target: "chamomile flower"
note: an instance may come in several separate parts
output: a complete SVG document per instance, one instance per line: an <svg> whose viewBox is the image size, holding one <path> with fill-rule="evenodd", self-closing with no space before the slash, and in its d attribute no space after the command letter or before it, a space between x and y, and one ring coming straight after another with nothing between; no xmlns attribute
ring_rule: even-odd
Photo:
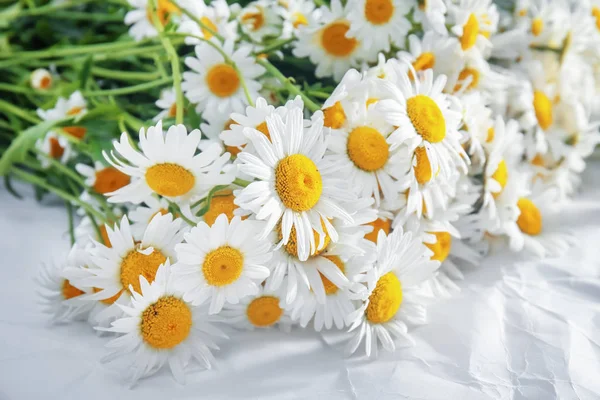
<svg viewBox="0 0 600 400"><path fill-rule="evenodd" d="M489 39L492 34L496 32L499 18L495 4L490 0L460 0L458 4L452 4L449 8L449 13L452 17L453 26L452 31L459 39L460 43L460 47L464 53L471 53L480 54L484 57L489 56L491 49L491 43Z"/></svg>
<svg viewBox="0 0 600 400"><path fill-rule="evenodd" d="M350 21L346 18L347 12L339 0L331 0L331 8L323 7L318 10L322 13L321 18L298 32L298 40L293 51L294 55L301 58L309 57L312 63L316 65L315 75L319 78L331 76L338 82L349 68L359 66L360 59L373 60L377 54L376 50L366 48L360 39L347 36L350 29Z"/></svg>
<svg viewBox="0 0 600 400"><path fill-rule="evenodd" d="M262 132L268 139L270 136L265 117L275 112L275 107L269 105L264 98L260 97L256 100L255 106L247 106L245 114L231 113L231 124L229 124L228 129L223 130L219 136L228 148L233 148L236 155L247 145L249 141L243 131L245 127L250 127Z"/></svg>
<svg viewBox="0 0 600 400"><path fill-rule="evenodd" d="M37 150L44 154L44 156L38 155L37 157L43 168L49 168L51 165L51 161L47 158L51 158L64 164L71 159L74 151L67 138L55 131L49 131L43 138L37 140L35 146Z"/></svg>
<svg viewBox="0 0 600 400"><path fill-rule="evenodd" d="M200 125L200 127L203 137L198 146L201 151L204 151L212 145L216 144L220 147L222 152L229 152L234 158L240 151L237 147L231 146L227 146L220 137L221 133L226 130L230 129L230 127L234 122L228 113L218 113L213 115L205 113L202 115L203 121Z"/></svg>
<svg viewBox="0 0 600 400"><path fill-rule="evenodd" d="M426 30L433 29L437 34L446 35L448 32L446 26L446 16L447 8L444 0L414 0L414 13L413 17L416 22L420 22Z"/></svg>
<svg viewBox="0 0 600 400"><path fill-rule="evenodd" d="M245 128L244 132L252 143L258 156L242 151L238 156L240 171L258 179L236 194L236 204L255 213L258 220L268 220L260 237L264 239L280 222L282 227L282 242L287 245L293 227L296 232L296 240L299 259L304 261L316 248L313 229L321 239L327 233L334 241L338 240L334 227L328 221L332 218L340 218L352 223L352 218L339 201L351 201L354 197L343 181L334 177L340 169L323 158L326 148L323 133L323 118L320 112L315 113L310 127L304 127L302 106L295 106L289 110L284 118L276 114L265 117L270 136L270 141L263 133L251 128Z"/></svg>
<svg viewBox="0 0 600 400"><path fill-rule="evenodd" d="M167 199L153 196L148 196L144 201L137 206L131 209L128 213L128 218L130 222L130 228L135 240L141 240L142 237L146 228L152 219L158 214L164 215L170 213L169 208L169 203Z"/></svg>
<svg viewBox="0 0 600 400"><path fill-rule="evenodd" d="M406 35L411 28L411 23L405 18L411 7L410 2L399 0L353 0L349 5L348 19L351 25L347 36L355 37L362 42L366 48L386 51L390 51L390 43L395 44L398 48L404 46L404 42Z"/></svg>
<svg viewBox="0 0 600 400"><path fill-rule="evenodd" d="M247 330L261 329L270 328L276 326L283 331L289 332L293 323L290 314L289 308L285 303L285 294L281 289L276 291L270 291L261 286L257 294L245 297L240 300L239 304L227 304L218 316L225 318L225 322L238 329Z"/></svg>
<svg viewBox="0 0 600 400"><path fill-rule="evenodd" d="M398 59L407 62L399 65L403 72L413 79L411 70L407 64L411 64L414 70L419 74L428 69L433 69L434 73L439 74L441 73L450 76L457 72L462 66L459 47L459 42L454 38L438 34L432 31L426 31L422 39L415 35L408 36L408 47L407 51L399 51L397 54Z"/></svg>
<svg viewBox="0 0 600 400"><path fill-rule="evenodd" d="M176 249L179 262L172 267L177 286L184 294L184 299L196 305L210 303L209 313L219 313L225 304L238 304L241 298L258 293L260 283L268 277L270 272L266 266L271 256L269 243L256 239L261 224L256 221L243 221L238 217L234 217L229 223L226 214L220 214L212 227L201 221L189 232L185 234L185 243L178 244Z"/></svg>
<svg viewBox="0 0 600 400"><path fill-rule="evenodd" d="M461 97L461 103L463 107L463 123L462 130L465 135L465 146L468 154L470 155L472 163L476 162L478 166L484 165L486 158L486 154L484 150L484 145L493 141L495 137L494 124L492 117L492 111L487 105L482 97L480 92L473 92Z"/></svg>
<svg viewBox="0 0 600 400"><path fill-rule="evenodd" d="M42 119L48 121L60 120L66 117L83 117L87 112L87 103L80 91L75 91L68 98L60 97L53 108L46 110L37 109L38 116Z"/></svg>
<svg viewBox="0 0 600 400"><path fill-rule="evenodd" d="M406 343L411 341L407 331L407 322L413 324L425 322L426 314L420 289L420 284L432 277L440 262L430 260L432 252L423 245L419 238L413 237L411 233L399 228L386 237L381 231L377 244L375 267L366 272L361 279L365 284L367 289L363 297L363 303L358 309L347 316L347 321L353 334L346 347L347 353L353 354L364 339L367 356L377 353L379 341L386 351L395 351L394 338L403 338Z"/></svg>
<svg viewBox="0 0 600 400"><path fill-rule="evenodd" d="M176 381L183 383L185 379L185 370L191 359L195 360L206 369L210 369L214 360L211 350L218 350L217 340L227 338L213 317L208 316L205 307L194 307L183 299L180 291L175 287L170 270L170 265L168 261L158 268L155 279L150 283L142 274L137 285L141 288L140 292L134 292L130 306L122 306L125 316L113 322L111 327L104 330L120 334L105 346L111 350L105 360L123 357L129 358L131 371L129 378L133 385L140 378L154 374L167 363Z"/></svg>
<svg viewBox="0 0 600 400"><path fill-rule="evenodd" d="M153 21L153 4L152 0L128 0L129 4L133 9L127 12L124 21L126 25L130 25L129 33L136 41L140 41L145 38L157 37L158 33ZM158 0L158 6L156 10L156 17L161 25L164 27L170 22L174 15L178 20L181 14L180 10L170 0Z"/></svg>
<svg viewBox="0 0 600 400"><path fill-rule="evenodd" d="M53 84L54 79L51 73L46 69L42 68L38 68L31 73L30 80L31 87L37 90L47 90L51 88Z"/></svg>
<svg viewBox="0 0 600 400"><path fill-rule="evenodd" d="M157 122L164 119L169 118L175 118L177 110L176 101L176 97L175 90L172 88L161 91L160 97L155 103L162 111L153 118L153 121Z"/></svg>
<svg viewBox="0 0 600 400"><path fill-rule="evenodd" d="M260 43L267 37L276 37L281 33L283 22L282 14L284 9L276 2L269 2L265 0L258 0L250 3L242 9L237 18L242 30L252 41Z"/></svg>
<svg viewBox="0 0 600 400"><path fill-rule="evenodd" d="M106 194L117 190L129 184L130 182L130 177L114 167L106 166L100 162L95 162L93 167L83 164L77 164L76 167L77 172L85 178L84 183L95 192L101 194Z"/></svg>
<svg viewBox="0 0 600 400"><path fill-rule="evenodd" d="M282 37L289 37L295 32L314 22L315 14L315 2L308 0L286 0L281 2L283 9L284 24Z"/></svg>
<svg viewBox="0 0 600 400"><path fill-rule="evenodd" d="M225 0L212 0L208 6L205 2L197 1L191 2L184 7L201 22L205 26L200 26L197 21L184 14L177 31L191 35L185 38L185 43L189 45L202 44L201 38L208 40L213 40L215 33L227 40L236 40L238 36L237 33L237 20L231 20L231 11L230 7Z"/></svg>
<svg viewBox="0 0 600 400"><path fill-rule="evenodd" d="M141 153L133 148L126 133L121 134L120 141L114 141L115 150L119 153L120 159L112 150L110 156L104 151L104 157L118 170L134 178L130 184L108 194L110 202L130 202L138 204L154 193L172 200L186 201L204 194L216 185L229 184L234 178L233 174L226 172L228 168L224 168L230 157L228 153L221 155L221 150L215 145L194 156L202 134L196 129L188 134L185 125L171 126L166 134L163 133L162 122L158 121L157 125L146 129L142 128L139 133L139 144Z"/></svg>
<svg viewBox="0 0 600 400"><path fill-rule="evenodd" d="M242 112L247 102L244 87L244 83L251 99L257 98L261 85L256 79L265 72L264 68L256 63L250 55L252 47L243 45L234 50L234 42L230 40L224 43L222 50L236 66L235 68L228 62L221 53L207 43L202 43L196 46L196 57L187 57L184 62L191 70L183 73L183 80L182 87L186 96L196 107L197 111L212 114L228 114L233 111Z"/></svg>

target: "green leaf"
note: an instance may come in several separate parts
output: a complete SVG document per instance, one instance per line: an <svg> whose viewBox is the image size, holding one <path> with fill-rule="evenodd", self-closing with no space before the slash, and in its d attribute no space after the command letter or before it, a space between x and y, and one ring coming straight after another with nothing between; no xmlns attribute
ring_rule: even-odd
<svg viewBox="0 0 600 400"><path fill-rule="evenodd" d="M58 120L54 121L44 121L24 131L16 137L5 152L0 159L0 176L4 176L8 174L11 168L14 163L23 161L28 151L33 148L37 139L39 139L48 132L51 128L64 121L65 120Z"/></svg>
<svg viewBox="0 0 600 400"><path fill-rule="evenodd" d="M90 76L91 68L93 64L93 55L89 55L91 56L88 56L83 64L79 74L79 88L83 90L87 87L86 86L88 80Z"/></svg>
<svg viewBox="0 0 600 400"><path fill-rule="evenodd" d="M0 28L5 28L9 27L11 23L18 15L22 8L21 3L17 2L11 6L4 9L0 14Z"/></svg>

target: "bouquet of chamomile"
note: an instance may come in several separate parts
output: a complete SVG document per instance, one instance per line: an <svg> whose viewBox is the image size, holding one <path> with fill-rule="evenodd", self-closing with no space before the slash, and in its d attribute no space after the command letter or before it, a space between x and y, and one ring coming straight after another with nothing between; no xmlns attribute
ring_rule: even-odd
<svg viewBox="0 0 600 400"><path fill-rule="evenodd" d="M85 321L107 340L107 360L125 359L132 383L167 366L179 382L192 362L211 369L234 329L304 329L345 332L346 352L370 355L412 344L410 330L426 321L427 306L455 295L468 268L484 267L483 259L492 252L523 252L525 257L553 257L565 251L573 240L561 228L558 212L563 201L576 192L585 161L600 140L600 0L345 0L258 0L249 2L182 0L27 0L5 6L0 13L0 93L0 171L7 189L18 196L14 180L33 184L38 199L48 194L65 200L72 248L62 263L42 266L38 280L45 310L54 322Z"/></svg>

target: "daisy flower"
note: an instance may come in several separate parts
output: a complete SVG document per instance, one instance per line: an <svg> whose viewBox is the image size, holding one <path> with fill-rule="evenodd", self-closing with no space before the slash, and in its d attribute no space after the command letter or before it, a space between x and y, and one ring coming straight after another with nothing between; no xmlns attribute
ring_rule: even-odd
<svg viewBox="0 0 600 400"><path fill-rule="evenodd" d="M323 133L323 117L321 112L315 113L311 127L304 127L303 110L299 105L289 109L284 119L276 113L265 118L270 136L270 141L263 133L251 128L245 128L244 132L251 142L258 156L244 151L238 154L239 170L254 178L258 179L236 194L236 203L243 209L251 210L259 220L268 219L260 238L264 239L280 222L282 227L282 244L288 244L292 227L296 232L296 241L300 260L306 260L311 252L315 252L316 246L313 230L319 233L320 238L324 237L323 224L327 234L336 242L337 236L335 229L328 221L332 218L340 218L352 223L352 218L339 202L344 201L351 201L354 197L343 180L334 178L340 169L323 158L326 148Z"/></svg>
<svg viewBox="0 0 600 400"><path fill-rule="evenodd" d="M153 4L152 0L128 0L129 4L133 8L125 16L124 23L130 26L129 33L136 41L140 41L145 38L157 37L158 33L153 22ZM156 12L158 20L163 27L167 25L171 20L174 15L178 20L182 12L169 0L158 0L158 6Z"/></svg>
<svg viewBox="0 0 600 400"><path fill-rule="evenodd" d="M100 162L95 162L93 167L83 164L76 164L76 170L85 178L84 182L89 188L93 189L96 193L105 194L115 191L129 184L130 182L130 177L114 167L106 166Z"/></svg>
<svg viewBox="0 0 600 400"><path fill-rule="evenodd" d="M433 30L437 33L442 35L446 35L447 31L445 17L447 10L446 4L444 0L414 0L414 12L413 17L415 22L421 23L423 25L424 31Z"/></svg>
<svg viewBox="0 0 600 400"><path fill-rule="evenodd" d="M231 39L224 43L222 50L235 66L228 62L221 53L207 43L198 44L195 49L196 57L187 57L184 62L191 70L183 73L182 87L186 96L196 107L196 111L211 114L227 114L233 111L241 112L247 103L242 82L244 82L252 99L257 98L261 85L256 79L265 72L264 68L256 63L251 56L251 47L242 45L234 51L234 43Z"/></svg>
<svg viewBox="0 0 600 400"><path fill-rule="evenodd" d="M323 15L317 20L298 32L298 41L294 43L293 55L302 58L308 57L316 67L315 75L319 78L330 76L339 81L347 70L352 67L358 66L361 59L371 60L376 56L376 50L366 48L361 40L347 36L350 29L350 21L346 18L347 12L339 0L331 0L331 8L322 7L318 10Z"/></svg>
<svg viewBox="0 0 600 400"><path fill-rule="evenodd" d="M480 166L484 165L486 158L486 154L484 149L484 145L493 141L495 137L494 124L492 117L492 111L487 105L480 92L473 92L461 97L461 102L463 109L463 125L461 129L465 136L464 141L467 153L470 155L472 163L476 163Z"/></svg>
<svg viewBox="0 0 600 400"><path fill-rule="evenodd" d="M185 379L185 370L191 359L195 360L206 369L210 369L214 360L211 350L218 350L217 340L227 338L215 320L207 314L205 308L192 306L182 298L181 292L175 287L170 270L170 265L168 261L158 268L155 279L150 284L144 276L140 276L138 285L141 289L139 293L134 292L130 306L122 306L125 316L113 322L111 327L104 330L120 334L105 346L111 350L105 360L121 357L129 358L132 372L129 378L133 385L140 378L154 374L167 363L176 381L183 383Z"/></svg>
<svg viewBox="0 0 600 400"><path fill-rule="evenodd" d="M200 221L190 232L185 234L185 242L176 246L177 255L179 262L172 267L177 286L184 294L184 299L196 305L210 303L209 314L219 313L225 304L238 304L241 298L258 293L260 283L268 277L270 272L266 265L271 256L269 243L258 240L257 235L260 223L256 221L243 221L238 217L234 217L229 223L226 215L220 214L212 226Z"/></svg>
<svg viewBox="0 0 600 400"><path fill-rule="evenodd" d="M405 17L411 9L411 3L401 0L353 0L349 6L348 19L351 25L347 36L355 37L362 42L365 47L370 49L382 50L389 53L391 42L398 47L404 47L406 35L411 28L411 24Z"/></svg>
<svg viewBox="0 0 600 400"><path fill-rule="evenodd" d="M75 91L68 97L70 98L59 97L54 107L47 110L38 109L37 112L38 116L42 119L48 121L60 120L66 117L83 117L87 112L87 103L80 91Z"/></svg>
<svg viewBox="0 0 600 400"><path fill-rule="evenodd" d="M237 20L231 20L231 9L225 0L212 0L208 6L202 1L189 2L184 8L201 21L204 26L203 28L194 20L185 14L182 16L180 25L176 31L192 35L185 38L185 43L189 45L201 44L203 42L198 37L208 40L213 39L214 32L221 36L227 40L235 40L238 38L237 31Z"/></svg>
<svg viewBox="0 0 600 400"><path fill-rule="evenodd" d="M378 352L378 341L386 351L395 351L394 338L403 338L406 342L411 340L407 333L407 322L413 324L425 322L426 313L419 287L421 283L432 277L440 262L430 260L432 252L423 245L419 238L414 238L410 232L405 233L399 228L386 237L382 231L377 243L375 266L363 275L361 281L365 283L367 289L363 298L363 303L358 309L347 316L352 336L347 345L346 353L353 354L364 339L367 357Z"/></svg>
<svg viewBox="0 0 600 400"><path fill-rule="evenodd" d="M51 88L54 80L51 73L47 70L43 68L38 68L31 73L30 80L31 87L37 90L47 90Z"/></svg>
<svg viewBox="0 0 600 400"><path fill-rule="evenodd" d="M146 228L152 219L158 214L164 215L170 213L169 208L169 201L163 198L160 198L156 196L148 196L144 201L137 206L131 209L128 213L128 217L132 234L136 240L141 240L142 237Z"/></svg>
<svg viewBox="0 0 600 400"><path fill-rule="evenodd" d="M135 150L130 141L127 133L122 134L120 140L112 142L119 155L119 159L112 150L110 156L104 151L103 153L107 161L120 171L134 178L131 183L113 192L107 193L110 202L130 202L138 204L154 193L173 201L186 201L197 197L201 197L217 185L227 185L235 179L232 173L222 172L230 157L228 153L222 155L220 149L215 145L194 156L200 142L201 132L197 129L189 133L184 125L171 126L166 134L163 133L161 120L156 125L145 130L141 128L139 134L139 145L142 152Z"/></svg>
<svg viewBox="0 0 600 400"><path fill-rule="evenodd" d="M293 323L288 308L285 303L285 294L282 290L274 291L270 291L261 286L257 294L244 297L240 300L239 304L227 304L218 315L223 317L225 322L238 329L245 330L263 329L275 326L279 327L282 331L289 332Z"/></svg>
<svg viewBox="0 0 600 400"><path fill-rule="evenodd" d="M164 119L169 118L175 118L177 110L176 103L176 96L174 88L169 88L161 91L160 97L155 103L162 111L153 118L153 121L157 122Z"/></svg>
<svg viewBox="0 0 600 400"><path fill-rule="evenodd" d="M315 15L315 5L313 1L307 0L287 0L279 2L283 7L283 12L284 24L282 36L283 38L290 37L294 33L312 23L314 23Z"/></svg>
<svg viewBox="0 0 600 400"><path fill-rule="evenodd" d="M489 39L492 34L496 32L498 23L499 16L495 4L490 0L461 0L457 5L452 4L449 8L449 14L452 18L453 26L451 30L459 39L460 43L460 47L464 53L471 53L480 54L485 57L489 56L492 47Z"/></svg>
<svg viewBox="0 0 600 400"><path fill-rule="evenodd" d="M283 10L281 6L275 2L271 2L264 0L257 0L250 3L242 9L237 18L243 32L253 41L259 43L268 37L277 37L281 33L283 22Z"/></svg>
<svg viewBox="0 0 600 400"><path fill-rule="evenodd" d="M373 209L376 214L376 218L371 220L371 222L362 222L361 225L366 225L369 229L364 237L368 240L375 244L376 244L379 236L379 231L383 231L386 236L389 235L392 229L392 223L394 220L394 214L387 210L383 207L379 209Z"/></svg>
<svg viewBox="0 0 600 400"><path fill-rule="evenodd" d="M200 127L203 137L198 146L201 151L204 151L215 143L221 148L222 152L229 152L234 158L239 152L241 150L234 146L227 146L220 137L221 133L226 130L230 129L230 127L234 122L229 113L218 113L213 115L206 113L202 114L203 121L200 125Z"/></svg>

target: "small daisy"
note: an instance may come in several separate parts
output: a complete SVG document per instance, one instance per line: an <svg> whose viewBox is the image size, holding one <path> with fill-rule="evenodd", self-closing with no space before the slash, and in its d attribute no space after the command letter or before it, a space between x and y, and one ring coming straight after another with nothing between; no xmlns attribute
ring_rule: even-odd
<svg viewBox="0 0 600 400"><path fill-rule="evenodd" d="M230 40L224 43L222 51L235 63L235 67L226 61L222 54L207 43L198 44L195 49L196 57L187 57L184 62L191 70L183 73L183 80L182 87L187 97L196 107L196 111L211 114L227 114L233 111L242 112L247 102L242 82L242 80L246 83L251 99L257 98L261 85L256 79L264 73L265 69L256 63L251 56L251 46L241 46L234 51L234 42Z"/></svg>
<svg viewBox="0 0 600 400"><path fill-rule="evenodd" d="M410 2L399 0L353 0L349 6L348 19L351 25L348 34L349 37L355 37L362 42L366 48L371 49L382 50L386 52L390 52L390 43L395 44L397 48L405 46L405 39L406 35L411 28L411 23L405 18L411 7Z"/></svg>
<svg viewBox="0 0 600 400"><path fill-rule="evenodd" d="M299 30L300 30L312 23L314 23L315 15L315 2L308 0L285 0L280 2L283 7L284 26L282 36L284 38L290 37Z"/></svg>
<svg viewBox="0 0 600 400"><path fill-rule="evenodd" d="M312 23L298 32L298 40L293 51L294 55L301 58L309 57L312 63L316 65L315 73L318 78L333 76L335 80L339 81L349 68L359 66L361 58L368 60L376 58L377 50L365 48L361 40L347 36L350 29L350 21L346 18L347 12L339 0L332 0L330 9L322 6L319 10L323 15L318 22Z"/></svg>
<svg viewBox="0 0 600 400"><path fill-rule="evenodd" d="M231 146L227 146L220 137L221 133L226 130L230 129L230 127L234 122L229 113L218 113L213 115L205 112L202 116L203 121L200 125L200 127L203 137L198 146L201 151L204 151L215 143L220 147L222 152L229 152L233 158L241 151L237 147Z"/></svg>
<svg viewBox="0 0 600 400"><path fill-rule="evenodd" d="M421 23L425 31L432 29L437 33L443 35L447 35L447 31L445 17L447 10L446 4L444 0L414 0L413 3L415 3L413 17L415 21Z"/></svg>
<svg viewBox="0 0 600 400"><path fill-rule="evenodd" d="M135 240L141 240L145 230L152 219L158 214L164 215L170 213L168 200L149 195L142 203L128 212L128 218L131 224L130 227Z"/></svg>
<svg viewBox="0 0 600 400"><path fill-rule="evenodd" d="M213 34L216 33L227 40L235 40L238 38L237 29L237 21L231 20L231 11L230 7L225 0L212 0L208 6L202 1L194 1L186 5L185 9L194 15L205 27L201 27L195 20L184 14L177 31L193 35L185 37L185 43L189 45L195 45L203 42L198 37L208 40L215 40Z"/></svg>
<svg viewBox="0 0 600 400"><path fill-rule="evenodd" d="M432 252L423 245L419 238L414 238L410 232L404 233L400 227L387 237L380 231L377 245L375 266L364 274L361 281L365 283L367 289L365 293L363 303L358 309L347 316L347 321L353 334L346 347L347 353L353 354L364 339L367 357L378 352L378 341L386 351L395 351L394 338L402 338L410 344L411 340L407 333L407 323L416 324L425 322L426 314L419 288L420 284L433 276L440 262L430 260Z"/></svg>
<svg viewBox="0 0 600 400"><path fill-rule="evenodd" d="M472 163L477 163L478 167L484 165L486 158L486 154L484 149L484 145L493 141L495 137L494 124L492 117L492 111L487 105L482 97L481 92L473 92L461 97L461 103L463 107L463 122L462 131L465 137L464 142L468 154L470 155Z"/></svg>
<svg viewBox="0 0 600 400"><path fill-rule="evenodd" d="M250 3L242 9L237 18L243 32L254 42L261 43L265 38L272 37L278 37L282 30L283 20L282 16L284 12L282 7L275 2L269 2L265 0L257 0Z"/></svg>
<svg viewBox="0 0 600 400"><path fill-rule="evenodd" d="M251 128L245 128L244 132L252 143L259 157L243 151L238 155L240 171L258 179L236 194L236 202L241 208L251 210L259 220L268 220L260 237L264 239L281 222L283 232L282 243L287 245L293 227L296 232L299 258L304 261L316 248L313 230L317 231L320 237L324 237L323 224L328 235L336 242L337 234L328 220L332 218L340 218L352 223L352 218L338 202L351 201L354 197L347 187L347 183L334 177L339 169L323 158L326 148L323 133L323 117L321 112L315 113L311 126L304 128L303 107L295 106L289 110L284 119L276 113L266 117L270 140L263 133Z"/></svg>
<svg viewBox="0 0 600 400"><path fill-rule="evenodd" d="M154 192L170 200L186 201L197 197L201 197L217 185L227 185L235 179L232 173L221 173L230 157L228 153L221 155L221 150L215 145L194 156L200 142L201 132L197 129L188 134L185 125L171 126L166 134L163 133L161 120L155 125L145 130L141 128L139 134L139 144L142 154L133 148L127 133L122 134L120 140L112 142L121 158L117 158L113 150L110 155L103 153L107 161L124 174L134 177L130 184L114 192L107 193L110 202L132 202L138 205Z"/></svg>
<svg viewBox="0 0 600 400"><path fill-rule="evenodd" d="M153 21L153 0L128 0L129 4L133 9L127 12L124 21L126 25L130 25L129 33L136 41L140 41L145 38L157 37L158 33ZM169 0L158 0L158 6L156 12L158 20L163 27L167 25L175 15L178 20L182 12Z"/></svg>
<svg viewBox="0 0 600 400"><path fill-rule="evenodd" d="M30 83L33 88L39 90L47 90L51 88L54 80L51 73L48 70L41 68L34 70L31 74L30 79Z"/></svg>
<svg viewBox="0 0 600 400"><path fill-rule="evenodd" d="M450 6L448 11L454 25L451 30L459 39L460 43L460 47L464 53L471 53L480 54L485 57L489 56L492 47L489 39L491 35L495 33L497 29L499 16L495 4L490 0L460 0L459 4Z"/></svg>
<svg viewBox="0 0 600 400"><path fill-rule="evenodd" d="M176 103L176 97L175 90L172 88L161 91L160 97L155 103L156 106L163 110L152 119L156 122L168 118L175 118L177 110Z"/></svg>
<svg viewBox="0 0 600 400"><path fill-rule="evenodd" d="M190 232L185 234L185 243L177 245L176 249L179 262L173 266L177 288L184 292L184 299L198 305L210 302L210 314L219 313L225 304L238 304L241 298L258 293L260 283L268 277L270 272L265 265L271 257L270 243L256 239L260 223L256 221L243 221L238 217L234 217L229 223L226 214L221 214L212 226L200 221Z"/></svg>
<svg viewBox="0 0 600 400"><path fill-rule="evenodd" d="M167 364L176 380L183 384L185 380L185 369L193 358L206 369L210 369L214 360L211 350L219 350L216 341L220 339L227 339L215 319L209 316L204 308L191 306L182 296L173 283L169 261L158 268L155 279L150 284L144 276L140 276L138 285L141 289L140 293L134 292L130 306L122 306L125 316L113 322L111 327L103 330L116 333L120 335L105 345L110 351L105 360L121 357L129 358L131 367L130 381L133 385L139 379L153 374Z"/></svg>
<svg viewBox="0 0 600 400"><path fill-rule="evenodd" d="M93 189L96 193L105 194L115 191L129 184L130 182L130 177L115 168L106 166L100 162L95 162L93 167L83 164L76 164L76 170L85 178L84 182L89 188Z"/></svg>
<svg viewBox="0 0 600 400"><path fill-rule="evenodd" d="M68 117L83 117L87 112L87 103L80 91L75 91L67 98L59 97L53 109L45 110L38 109L37 113L41 119L48 121L53 121L62 119Z"/></svg>

